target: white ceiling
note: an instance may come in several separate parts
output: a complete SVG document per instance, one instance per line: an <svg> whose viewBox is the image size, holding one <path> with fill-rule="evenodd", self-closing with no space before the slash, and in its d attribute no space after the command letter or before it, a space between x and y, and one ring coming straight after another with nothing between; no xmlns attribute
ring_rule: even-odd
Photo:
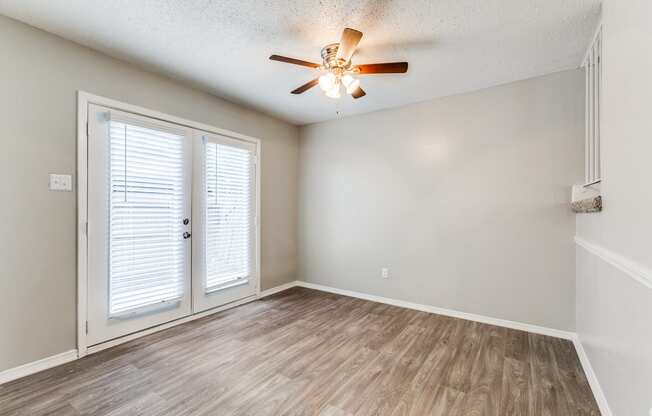
<svg viewBox="0 0 652 416"><path fill-rule="evenodd" d="M114 56L193 83L214 94L298 124L321 121L483 88L578 66L598 20L601 0L196 0L0 0L0 13ZM320 48L325 44L338 41L342 28L349 26L365 33L353 63L408 61L410 65L407 75L373 75L361 77L367 96L355 101L348 96L338 100L328 99L317 87L301 95L290 95L291 90L315 77L315 70L267 60L274 53L320 63Z"/></svg>

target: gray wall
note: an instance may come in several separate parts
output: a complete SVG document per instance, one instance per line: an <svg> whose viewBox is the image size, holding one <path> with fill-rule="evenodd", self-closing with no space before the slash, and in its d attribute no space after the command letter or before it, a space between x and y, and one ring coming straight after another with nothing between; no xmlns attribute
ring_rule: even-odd
<svg viewBox="0 0 652 416"><path fill-rule="evenodd" d="M652 109L652 2L648 0L606 0L603 4L604 42L604 78L601 151L604 176L602 184L604 210L598 214L577 216L577 233L579 237L612 253L639 268L652 281L652 217L650 213L652 194L650 183L652 176ZM629 274L609 264L599 257L578 246L577 261L577 330L614 415L647 415L652 405L652 289L631 278Z"/></svg>
<svg viewBox="0 0 652 416"><path fill-rule="evenodd" d="M48 192L48 173L76 173L76 90L82 90L261 138L262 144L262 289L295 280L296 270L298 128L227 102L169 79L152 74L0 15L0 90L2 94L0 101L0 174L2 178L0 212L0 371L75 348L76 338L76 193Z"/></svg>
<svg viewBox="0 0 652 416"><path fill-rule="evenodd" d="M299 278L310 282L392 298L566 330L574 330L575 278L574 230L575 218L569 207L570 185L582 181L583 151L584 80L582 71L567 71L543 77L399 108L303 127L301 131L299 201ZM390 268L390 279L381 279L381 266Z"/></svg>

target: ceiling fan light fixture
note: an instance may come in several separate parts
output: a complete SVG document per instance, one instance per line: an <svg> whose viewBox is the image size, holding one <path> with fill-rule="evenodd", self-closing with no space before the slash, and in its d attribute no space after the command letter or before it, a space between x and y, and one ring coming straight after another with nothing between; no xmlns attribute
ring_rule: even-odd
<svg viewBox="0 0 652 416"><path fill-rule="evenodd" d="M335 99L340 98L341 94L340 93L340 85L339 83L335 83L332 87L332 88L325 92L327 97Z"/></svg>
<svg viewBox="0 0 652 416"><path fill-rule="evenodd" d="M326 92L330 92L337 83L337 80L335 75L333 73L329 72L329 73L324 74L319 77L319 85L322 90Z"/></svg>
<svg viewBox="0 0 652 416"><path fill-rule="evenodd" d="M352 94L359 88L360 84L360 80L358 79L354 79L347 84L349 85L345 85L346 87L346 91L348 94Z"/></svg>
<svg viewBox="0 0 652 416"><path fill-rule="evenodd" d="M339 43L332 43L325 46L321 49L322 65L311 62L279 55L271 55L268 59L315 69L321 72L321 76L315 78L291 91L292 94L301 94L318 85L329 98L340 98L341 90L339 86L343 86L346 92L356 99L366 96L366 92L360 87L360 81L351 75L390 74L402 74L408 71L408 62L391 62L353 65L351 59L362 37L362 32L346 27L343 32Z"/></svg>

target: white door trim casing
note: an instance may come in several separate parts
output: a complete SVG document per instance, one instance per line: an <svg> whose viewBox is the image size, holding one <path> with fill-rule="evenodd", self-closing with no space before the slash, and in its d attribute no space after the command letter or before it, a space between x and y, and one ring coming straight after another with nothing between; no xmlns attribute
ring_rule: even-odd
<svg viewBox="0 0 652 416"><path fill-rule="evenodd" d="M256 259L256 296L242 301L250 301L256 298L260 293L260 222L260 201L261 143L260 139L201 123L185 119L142 107L95 95L82 91L78 91L77 144L77 316L77 353L80 358L90 353L103 349L99 345L90 350L87 343L88 289L88 241L87 237L88 223L88 112L89 103L173 123L182 126L217 134L251 143L256 146L256 152L258 156L256 174L256 204L258 211L255 231L256 235L255 255ZM145 332L153 332L151 328L140 333L134 334L111 341L111 345L115 345L141 335ZM236 305L228 304L223 307L201 313L202 316ZM195 314L183 319L174 321L170 324L178 324L191 318L195 318Z"/></svg>

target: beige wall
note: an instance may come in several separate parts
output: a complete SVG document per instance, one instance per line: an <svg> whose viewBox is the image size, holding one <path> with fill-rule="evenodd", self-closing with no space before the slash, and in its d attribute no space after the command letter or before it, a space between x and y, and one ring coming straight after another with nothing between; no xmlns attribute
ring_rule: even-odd
<svg viewBox="0 0 652 416"><path fill-rule="evenodd" d="M304 127L301 131L300 162L299 278L310 282L392 298L566 330L574 330L575 276L574 232L576 218L569 208L570 186L581 181L583 169L583 144L584 84L582 71L568 71L471 93ZM381 267L390 267L390 279L381 279Z"/></svg>
<svg viewBox="0 0 652 416"><path fill-rule="evenodd" d="M652 194L650 183L652 176L652 57L652 2L648 0L605 0L603 4L604 39L604 78L601 149L604 176L602 184L604 210L598 214L578 216L577 223L578 236L619 256L639 268L652 281L652 217L650 213ZM647 415L652 406L652 290L631 278L629 274L578 246L577 263L577 330L614 415Z"/></svg>
<svg viewBox="0 0 652 416"><path fill-rule="evenodd" d="M48 173L76 173L76 91L81 90L257 137L262 138L262 285L264 289L296 279L296 267L298 128L227 102L169 79L158 76L4 17L0 16L0 93L0 137L2 148L0 155L0 200L0 360L0 371L75 348L76 342L76 193L48 192Z"/></svg>

